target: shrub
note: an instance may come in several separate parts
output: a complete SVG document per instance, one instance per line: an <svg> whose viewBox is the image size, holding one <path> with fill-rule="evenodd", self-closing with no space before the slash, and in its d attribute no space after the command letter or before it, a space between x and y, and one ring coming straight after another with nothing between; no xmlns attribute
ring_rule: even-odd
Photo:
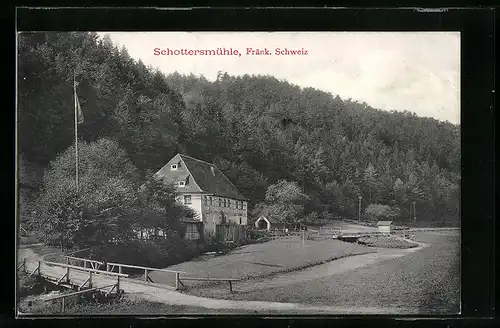
<svg viewBox="0 0 500 328"><path fill-rule="evenodd" d="M378 204L370 204L365 210L365 214L366 218L372 221L375 221L387 219L392 220L397 216L399 215L399 209L396 207L392 207L388 205Z"/></svg>
<svg viewBox="0 0 500 328"><path fill-rule="evenodd" d="M90 252L89 257L96 260L105 260L108 262L114 262L126 264L134 264L134 265L160 268L175 264L192 259L201 253L202 247L196 242L182 239L175 233L169 233L166 238L160 237L156 239L146 240L137 240L117 245L111 245L94 249Z"/></svg>
<svg viewBox="0 0 500 328"><path fill-rule="evenodd" d="M413 248L418 246L418 244L409 242L407 241L388 236L372 236L370 237L363 237L358 239L358 243L367 246L371 247L392 248L397 248L402 249Z"/></svg>
<svg viewBox="0 0 500 328"><path fill-rule="evenodd" d="M254 229L250 229L247 231L247 235L250 240L258 240L264 238L269 237L269 233L266 231L258 230Z"/></svg>
<svg viewBox="0 0 500 328"><path fill-rule="evenodd" d="M18 276L18 290L17 297L18 299L29 295L38 294L43 292L43 281L37 276L30 276L22 272L20 272Z"/></svg>

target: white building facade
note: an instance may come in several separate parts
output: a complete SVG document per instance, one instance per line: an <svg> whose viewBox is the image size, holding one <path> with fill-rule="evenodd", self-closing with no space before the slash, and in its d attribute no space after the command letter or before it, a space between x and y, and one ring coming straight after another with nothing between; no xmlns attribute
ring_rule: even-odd
<svg viewBox="0 0 500 328"><path fill-rule="evenodd" d="M191 208L196 214L195 218L191 220L186 220L187 228L186 238L195 239L199 238L198 231L202 230L205 236L208 237L215 235L215 225L223 223L231 223L241 225L247 225L247 199L242 195L232 183L214 164L199 160L186 155L177 154L163 167L155 175L162 177L166 182L174 184L180 194L178 201L183 204ZM198 227L201 223L202 229Z"/></svg>

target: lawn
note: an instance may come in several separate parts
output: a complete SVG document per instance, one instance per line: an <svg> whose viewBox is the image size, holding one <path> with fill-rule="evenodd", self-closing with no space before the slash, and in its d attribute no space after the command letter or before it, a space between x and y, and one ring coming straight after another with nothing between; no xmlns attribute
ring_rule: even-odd
<svg viewBox="0 0 500 328"><path fill-rule="evenodd" d="M326 277L274 288L258 289L245 293L237 293L226 298L237 300L261 300L283 302L297 302L311 304L353 307L391 307L396 313L429 314L458 313L460 307L460 236L456 233L433 233L419 232L414 234L414 240L431 244L430 246L405 256L380 262L351 271Z"/></svg>
<svg viewBox="0 0 500 328"><path fill-rule="evenodd" d="M193 277L227 278L244 279L256 277L263 277L282 272L287 272L304 268L351 255L362 254L375 251L367 247L353 243L348 243L330 239L322 240L305 240L303 244L300 237L282 237L265 243L248 245L236 249L225 255L215 256L204 256L193 260L169 267L167 269L184 271ZM150 275L154 282L163 283L173 283L173 275L168 273L154 272ZM201 284L203 283L190 281L189 285Z"/></svg>

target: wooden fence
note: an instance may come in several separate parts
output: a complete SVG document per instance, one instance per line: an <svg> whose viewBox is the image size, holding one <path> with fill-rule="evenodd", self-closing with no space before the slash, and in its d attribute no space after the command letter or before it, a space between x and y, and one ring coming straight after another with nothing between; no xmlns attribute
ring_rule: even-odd
<svg viewBox="0 0 500 328"><path fill-rule="evenodd" d="M107 289L104 294L108 295L114 292L118 294L123 291L120 288L120 278L127 278L129 275L119 273L109 272L96 269L55 262L40 260L29 260L23 257L23 261L18 265L17 270L21 270L31 276L37 275L60 286L63 286L68 288L77 287L78 291L73 293L65 294L52 298L46 299L45 301L61 300L62 313L65 311L65 299L68 297L80 294ZM93 286L93 276L101 274L116 278L116 283L98 287ZM88 277L81 283L71 280L71 272L87 273ZM63 276L58 276L55 272L48 270L42 270L42 263L45 269L49 267L59 267L65 269ZM27 262L36 263L36 267L32 271L27 271Z"/></svg>
<svg viewBox="0 0 500 328"><path fill-rule="evenodd" d="M229 286L230 292L233 293L233 282L240 281L240 279L224 278L216 278L194 277L187 277L188 273L183 271L171 270L140 266L126 264L120 263L108 262L103 269L110 273L115 273L115 270L117 270L119 275L121 275L124 268L136 269L140 270L144 270L143 281L147 283L155 283L149 275L152 272L160 272L175 273L175 290L180 290L187 287L181 281L209 281L228 282ZM69 260L77 261L79 263L86 266L88 262L92 268L104 264L103 262L81 258L74 257L68 256L64 256ZM183 274L182 279L180 274Z"/></svg>
<svg viewBox="0 0 500 328"><path fill-rule="evenodd" d="M216 238L221 241L225 242L230 241L234 242L238 242L246 239L246 226L242 225L224 224L216 225Z"/></svg>

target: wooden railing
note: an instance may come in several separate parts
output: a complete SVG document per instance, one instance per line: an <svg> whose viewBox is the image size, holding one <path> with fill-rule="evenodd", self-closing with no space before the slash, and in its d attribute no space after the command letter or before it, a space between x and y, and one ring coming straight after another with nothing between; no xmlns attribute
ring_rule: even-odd
<svg viewBox="0 0 500 328"><path fill-rule="evenodd" d="M207 278L189 277L182 277L182 279L177 278L177 282L184 287L186 286L182 283L182 280L189 281L225 281L229 283L229 288L231 293L233 293L232 283L236 281L241 281L241 279L223 278ZM179 289L177 285L177 289Z"/></svg>
<svg viewBox="0 0 500 328"><path fill-rule="evenodd" d="M179 281L179 274L184 273L182 274L187 274L186 272L175 270L162 269L150 267L141 266L125 264L121 263L109 262L106 265L104 272L115 273L114 270L118 269L118 274L122 274L123 268L128 268L135 269L144 270L143 280L146 282L150 282L155 283L149 275L150 273L155 271L164 272L175 273L176 277L176 290L179 284L178 279ZM74 260L80 261L84 263L89 263L89 265L98 266L103 265L104 262L82 258L66 256L66 258Z"/></svg>
<svg viewBox="0 0 500 328"><path fill-rule="evenodd" d="M92 280L93 274L98 274L107 275L112 277L116 277L117 281L115 284L117 292L119 291L120 283L120 278L125 278L129 275L118 273L105 271L89 268L85 268L78 266L71 265L62 263L38 260L36 268L32 270L29 274L31 276L35 274L42 276L43 274L41 271L41 265L44 264L48 266L55 266L65 268L66 272L60 277L54 277L47 275L46 278L54 280L58 286L63 282L68 283L70 282L70 270L72 269L79 272L86 272L90 275L83 283L78 286L80 290L86 286L87 284L89 288L92 288ZM26 267L27 260L25 257L22 262L17 269L26 272L27 266ZM30 260L30 262L36 262L34 261Z"/></svg>
<svg viewBox="0 0 500 328"><path fill-rule="evenodd" d="M126 264L111 262L106 263L105 271L97 269L100 265L104 264L104 262L69 256L65 256L67 260L67 264L47 261L38 261L38 265L30 274L32 275L36 273L40 274L40 265L42 264L57 266L66 268L66 272L63 276L56 279L56 283L59 284L65 279L69 283L69 273L71 268L79 271L88 272L89 276L84 283L78 286L80 290L86 286L89 288L93 288L92 281L93 274L102 274L117 277L116 289L119 291L120 278L126 278L130 275L122 273L123 268L127 268L144 270L144 282L151 283L155 283L149 275L152 272L166 272L175 274L175 290L179 290L186 286L181 281L225 281L229 283L229 288L232 294L233 292L233 282L242 280L241 279L225 278L213 278L189 277L183 276L181 279L181 274L185 275L189 274L187 272L176 270L163 269ZM80 266L70 265L69 260L75 260L83 263L84 267ZM26 268L26 259L23 259L23 261L18 267L17 269ZM92 263L87 267L85 263ZM117 268L119 272L114 272Z"/></svg>
<svg viewBox="0 0 500 328"><path fill-rule="evenodd" d="M86 268L88 263L88 265L89 267L93 269L99 269L101 265L105 264L104 263L99 261L82 258L70 256L64 256L66 259L68 265L70 260L82 261L83 263L83 267Z"/></svg>

